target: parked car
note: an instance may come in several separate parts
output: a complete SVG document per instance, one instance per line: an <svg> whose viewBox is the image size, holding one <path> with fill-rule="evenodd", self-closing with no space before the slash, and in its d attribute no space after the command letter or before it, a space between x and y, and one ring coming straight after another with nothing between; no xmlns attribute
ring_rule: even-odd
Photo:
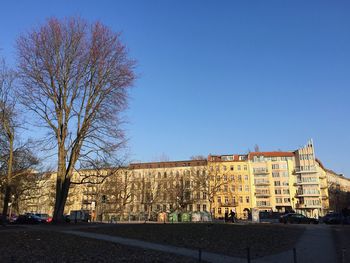
<svg viewBox="0 0 350 263"><path fill-rule="evenodd" d="M70 212L70 220L74 222L89 222L90 220L90 215L88 210L74 210Z"/></svg>
<svg viewBox="0 0 350 263"><path fill-rule="evenodd" d="M42 223L41 219L33 214L28 213L28 214L23 215L19 215L15 222L17 224L37 224Z"/></svg>
<svg viewBox="0 0 350 263"><path fill-rule="evenodd" d="M4 215L0 214L0 224L5 224L9 222L8 218L3 216Z"/></svg>
<svg viewBox="0 0 350 263"><path fill-rule="evenodd" d="M36 213L35 216L39 217L42 223L50 223L52 220L51 216L50 218L48 214Z"/></svg>
<svg viewBox="0 0 350 263"><path fill-rule="evenodd" d="M281 223L285 223L308 224L317 224L319 223L318 219L313 218L309 218L301 214L295 213L288 213L288 214L281 216L279 220Z"/></svg>
<svg viewBox="0 0 350 263"><path fill-rule="evenodd" d="M322 220L320 221L326 224L340 224L342 220L342 218L341 214L332 212L328 213L323 217L319 220Z"/></svg>

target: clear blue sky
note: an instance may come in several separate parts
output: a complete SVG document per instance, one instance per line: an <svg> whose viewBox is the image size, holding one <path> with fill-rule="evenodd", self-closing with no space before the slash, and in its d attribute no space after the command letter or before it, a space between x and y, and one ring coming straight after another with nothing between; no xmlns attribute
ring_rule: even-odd
<svg viewBox="0 0 350 263"><path fill-rule="evenodd" d="M328 168L350 175L350 1L174 1L2 1L0 20L0 54L6 57L10 63L14 63L14 43L19 34L45 21L47 17L54 16L61 17L78 15L91 21L99 20L115 30L123 32L123 39L129 47L131 56L138 60L137 72L139 77L131 92L130 108L126 114L130 123L126 126L132 160L150 161L165 153L171 159L186 159L195 154L209 154L244 153L258 144L261 150L292 150L304 144L310 138L314 138L316 154Z"/></svg>

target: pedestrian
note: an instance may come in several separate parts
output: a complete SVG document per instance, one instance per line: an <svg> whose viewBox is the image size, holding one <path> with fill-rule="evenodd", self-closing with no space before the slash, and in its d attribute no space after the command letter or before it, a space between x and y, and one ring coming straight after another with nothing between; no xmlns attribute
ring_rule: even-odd
<svg viewBox="0 0 350 263"><path fill-rule="evenodd" d="M232 209L230 213L231 221L233 224L235 221L235 213Z"/></svg>

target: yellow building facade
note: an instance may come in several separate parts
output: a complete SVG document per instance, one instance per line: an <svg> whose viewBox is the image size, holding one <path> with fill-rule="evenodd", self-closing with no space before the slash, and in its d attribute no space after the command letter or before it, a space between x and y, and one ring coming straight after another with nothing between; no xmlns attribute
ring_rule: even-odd
<svg viewBox="0 0 350 263"><path fill-rule="evenodd" d="M74 172L73 181L79 182L83 178L90 178L83 184L73 184L69 192L65 213L69 213L73 210L88 210L92 216L92 220L107 221L113 218L117 220L155 220L160 212L210 212L214 218L223 218L233 210L238 218L247 219L253 210L281 212L295 211L310 217L317 217L325 215L328 211L339 210L341 206L345 206L350 192L350 180L327 169L323 165L315 156L313 144L311 140L304 146L294 151L252 152L245 154L219 155L209 155L207 159L201 160L169 161L165 162L133 163L126 167L98 171L90 170L85 170ZM19 212L38 212L52 214L53 209L55 174L51 174L50 180L41 183L42 187L33 192L33 198L26 198L20 206L24 208ZM98 183L102 176L106 178L102 183Z"/></svg>

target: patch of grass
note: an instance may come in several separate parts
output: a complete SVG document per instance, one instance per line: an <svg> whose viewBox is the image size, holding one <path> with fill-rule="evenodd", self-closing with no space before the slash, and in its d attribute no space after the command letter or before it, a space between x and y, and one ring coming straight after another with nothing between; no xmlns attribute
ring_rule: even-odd
<svg viewBox="0 0 350 263"><path fill-rule="evenodd" d="M143 240L157 243L166 244L196 249L200 248L204 250L233 256L242 257L246 257L246 248L250 247L252 257L259 257L274 254L292 248L303 232L305 228L300 226L293 226L261 224L240 225L230 224L117 224L117 225L106 227L100 227L81 229L79 230L84 231Z"/></svg>
<svg viewBox="0 0 350 263"><path fill-rule="evenodd" d="M150 250L144 250L103 241L86 238L44 230L40 231L36 230L30 230L26 231L18 230L17 231L1 232L0 245L0 263L15 262L105 262L197 262L188 258Z"/></svg>

